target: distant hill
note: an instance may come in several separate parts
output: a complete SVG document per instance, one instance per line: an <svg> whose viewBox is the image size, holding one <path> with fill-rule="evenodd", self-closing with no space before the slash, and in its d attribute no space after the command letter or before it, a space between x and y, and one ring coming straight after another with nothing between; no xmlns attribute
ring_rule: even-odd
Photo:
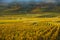
<svg viewBox="0 0 60 40"><path fill-rule="evenodd" d="M23 4L22 6L22 4L13 2L13 3L6 4L2 4L1 2L0 6L0 10L3 14L8 13L13 14L18 13L16 14L20 13L18 14L25 13L34 13L47 12L60 12L60 2L59 4L51 3L47 3L41 2L37 4L31 3L27 4ZM1 14L1 13L0 12L0 14Z"/></svg>

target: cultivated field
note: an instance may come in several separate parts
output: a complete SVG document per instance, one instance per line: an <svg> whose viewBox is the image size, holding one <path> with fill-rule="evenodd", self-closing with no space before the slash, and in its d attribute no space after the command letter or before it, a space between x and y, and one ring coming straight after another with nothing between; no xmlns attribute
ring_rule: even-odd
<svg viewBox="0 0 60 40"><path fill-rule="evenodd" d="M47 18L39 18L38 16L38 18L34 16L34 17L29 18L31 17L15 17L17 18L12 17L12 19L7 19L10 17L5 17L5 20L4 17L0 17L1 18L3 19L0 19L0 40L60 40L60 18L59 17ZM13 20L13 18L14 18L14 19Z"/></svg>

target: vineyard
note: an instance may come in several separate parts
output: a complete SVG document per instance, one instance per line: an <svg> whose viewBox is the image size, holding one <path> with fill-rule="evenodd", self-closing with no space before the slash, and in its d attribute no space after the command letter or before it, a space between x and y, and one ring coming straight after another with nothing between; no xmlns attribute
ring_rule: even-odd
<svg viewBox="0 0 60 40"><path fill-rule="evenodd" d="M4 22L0 23L0 40L60 40L59 37L60 39L60 34L59 36L60 32L60 24L59 26L56 22L56 24L52 22L40 21L35 22L31 22L27 21L28 22L22 21L18 21L20 22Z"/></svg>

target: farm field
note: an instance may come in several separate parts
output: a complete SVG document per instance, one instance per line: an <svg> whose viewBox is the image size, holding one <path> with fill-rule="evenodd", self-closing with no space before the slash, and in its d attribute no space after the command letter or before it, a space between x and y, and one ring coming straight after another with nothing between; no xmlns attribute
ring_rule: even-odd
<svg viewBox="0 0 60 40"><path fill-rule="evenodd" d="M4 20L0 19L0 40L60 40L60 18L56 17L57 18L34 18L36 17L32 18L26 18L22 17L24 18L19 18L11 20L12 19L6 19Z"/></svg>
<svg viewBox="0 0 60 40"><path fill-rule="evenodd" d="M60 40L60 0L0 0L0 40Z"/></svg>

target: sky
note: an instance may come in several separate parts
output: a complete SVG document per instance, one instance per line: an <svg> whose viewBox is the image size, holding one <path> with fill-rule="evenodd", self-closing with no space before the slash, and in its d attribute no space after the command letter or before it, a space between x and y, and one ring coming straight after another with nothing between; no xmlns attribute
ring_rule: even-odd
<svg viewBox="0 0 60 40"><path fill-rule="evenodd" d="M5 2L9 3L13 1L14 0L3 0L0 2Z"/></svg>
<svg viewBox="0 0 60 40"><path fill-rule="evenodd" d="M17 1L23 1L21 2L26 1L24 2L34 1L38 2L42 0L16 0ZM15 0L2 0L2 2L10 2L15 1Z"/></svg>
<svg viewBox="0 0 60 40"><path fill-rule="evenodd" d="M28 2L32 1L39 2L43 1L46 2L57 2L54 0L16 0L17 1L24 2ZM5 2L9 3L15 1L15 0L0 0L0 2L3 1L1 2Z"/></svg>
<svg viewBox="0 0 60 40"><path fill-rule="evenodd" d="M42 0L17 0L15 1L26 2L33 1L38 2ZM16 0L2 0L2 2L8 2L9 3L14 1Z"/></svg>

